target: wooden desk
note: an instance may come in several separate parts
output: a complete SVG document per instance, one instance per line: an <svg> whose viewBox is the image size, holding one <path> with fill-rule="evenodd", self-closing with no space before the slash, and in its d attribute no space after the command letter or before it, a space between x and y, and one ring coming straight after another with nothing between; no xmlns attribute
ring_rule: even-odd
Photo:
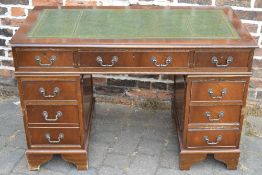
<svg viewBox="0 0 262 175"><path fill-rule="evenodd" d="M230 8L196 7L87 7L83 8L69 7L65 9L58 9L54 7L37 7L31 11L25 22L17 32L11 41L13 51L15 70L19 89L28 149L26 153L30 170L36 170L43 163L51 159L53 154L61 154L63 158L75 164L80 171L88 168L88 157L87 150L91 121L94 110L94 101L92 89L92 73L125 74L170 74L174 75L175 88L172 103L172 115L176 121L180 147L180 168L184 170L189 169L192 164L205 159L207 154L214 154L214 158L225 163L228 169L236 169L240 153L239 145L242 126L244 116L242 112L245 106L254 49L257 45L240 21Z"/></svg>

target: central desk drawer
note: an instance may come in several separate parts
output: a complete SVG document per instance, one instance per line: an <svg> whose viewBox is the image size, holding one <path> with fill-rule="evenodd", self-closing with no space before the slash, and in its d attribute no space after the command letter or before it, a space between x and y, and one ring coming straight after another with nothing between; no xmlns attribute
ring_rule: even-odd
<svg viewBox="0 0 262 175"><path fill-rule="evenodd" d="M36 78L26 79L22 78L21 85L23 97L24 100L77 100L77 93L79 93L80 89L79 85L80 83L78 78L53 78L49 77L51 78Z"/></svg>
<svg viewBox="0 0 262 175"><path fill-rule="evenodd" d="M129 51L104 51L98 52L100 51L79 51L79 63L80 67L102 67L106 68L115 67L137 67L135 68L144 67L154 68L165 67L179 67L184 68L189 67L189 51L182 51L178 50L180 51L175 51L171 52L163 51L156 52L152 51L133 51L135 52Z"/></svg>
<svg viewBox="0 0 262 175"><path fill-rule="evenodd" d="M134 66L134 60L131 53L130 52L126 52L116 51L117 52L111 51L104 52L96 51L80 51L79 54L79 63L80 67L130 67Z"/></svg>
<svg viewBox="0 0 262 175"><path fill-rule="evenodd" d="M29 135L30 145L33 147L55 147L60 146L58 147L65 146L80 146L81 141L80 136L80 132L79 128L29 128Z"/></svg>
<svg viewBox="0 0 262 175"><path fill-rule="evenodd" d="M172 52L138 52L134 53L136 60L136 66L141 67L179 67L184 68L189 67L189 51L176 51Z"/></svg>
<svg viewBox="0 0 262 175"><path fill-rule="evenodd" d="M63 104L59 105L55 104L56 105L26 105L26 109L27 119L28 124L37 123L48 124L52 123L53 124L55 123L60 124L77 124L79 123L79 119L78 106L76 105L69 105Z"/></svg>

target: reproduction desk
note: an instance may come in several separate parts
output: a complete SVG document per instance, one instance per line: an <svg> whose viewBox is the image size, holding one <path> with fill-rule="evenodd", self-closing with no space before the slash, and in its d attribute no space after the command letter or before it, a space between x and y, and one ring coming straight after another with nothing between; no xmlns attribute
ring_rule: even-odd
<svg viewBox="0 0 262 175"><path fill-rule="evenodd" d="M240 152L239 146L249 81L254 49L258 46L241 22L230 8L220 7L155 7L141 6L135 7L36 7L31 12L11 41L14 59L15 73L18 83L22 109L28 149L26 153L30 170L38 170L41 164L51 159L54 154L61 154L64 159L75 164L80 171L88 168L88 156L87 152L91 121L94 111L94 104L92 74L174 74L174 93L172 97L172 115L177 126L180 150L180 169L185 170L190 169L191 164L204 160L208 154L214 154L214 158L225 163L228 169L237 169Z"/></svg>

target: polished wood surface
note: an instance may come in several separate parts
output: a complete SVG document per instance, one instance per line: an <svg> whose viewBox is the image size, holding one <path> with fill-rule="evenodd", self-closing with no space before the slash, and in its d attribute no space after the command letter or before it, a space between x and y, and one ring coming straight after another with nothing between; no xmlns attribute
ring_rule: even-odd
<svg viewBox="0 0 262 175"><path fill-rule="evenodd" d="M194 101L216 101L220 102L229 101L242 101L243 99L243 95L246 84L246 82L244 81L212 81L212 80L208 82L204 81L193 81L192 83L191 100ZM222 95L224 91L225 95Z"/></svg>
<svg viewBox="0 0 262 175"><path fill-rule="evenodd" d="M216 76L196 75L188 76L181 81L177 75L175 81L177 85L175 87L181 87L180 82L184 84L186 91L182 97L184 98L184 113L173 113L177 126L178 135L180 144L180 169L187 170L194 164L205 159L207 154L214 154L215 159L221 161L227 165L228 169L236 169L237 167L239 155L239 145L243 120L243 113L241 113L242 109L245 105L249 80L249 76L225 75ZM215 95L216 87L219 93L224 86L229 89L226 95L217 99L211 98L208 89L212 88ZM223 112L223 117L219 116L219 112ZM182 107L178 107L177 111ZM210 115L206 115L207 111ZM175 96L177 96L175 89ZM227 94L229 97L225 98ZM183 119L181 123L181 118Z"/></svg>
<svg viewBox="0 0 262 175"><path fill-rule="evenodd" d="M40 165L50 160L53 154L61 154L62 158L76 165L77 169L85 171L88 167L88 140L92 118L95 113L95 100L93 94L92 74L117 74L121 73L136 74L174 74L174 92L172 96L172 116L176 122L180 149L179 154L180 160L179 165L181 170L188 170L193 164L206 159L207 154L213 154L214 158L226 164L228 169L237 169L240 152L239 145L244 116L242 112L245 107L254 51L257 45L230 7L175 7L131 6L129 7L61 7L71 9L75 8L100 9L140 9L152 10L156 9L167 10L188 9L192 11L222 9L224 13L240 37L236 39L216 39L212 38L200 39L166 39L162 38L154 39L99 39L77 38L28 38L28 33L37 21L42 9L57 9L57 7L35 7L30 13L24 24L20 27L11 41L14 59L15 73L17 78L28 148L26 152L30 170L38 170Z"/></svg>
<svg viewBox="0 0 262 175"><path fill-rule="evenodd" d="M48 49L40 49L42 50L36 49L22 49L24 50L17 49L16 53L18 58L15 63L18 68L28 67L35 68L43 68L48 67L45 65L53 64L51 65L53 66L47 68L66 67L73 67L74 62L73 57L73 51L69 51L65 49L56 50ZM52 58L54 58L55 56L55 61L52 63ZM37 58L39 58L39 61L36 61Z"/></svg>
<svg viewBox="0 0 262 175"><path fill-rule="evenodd" d="M25 100L76 100L78 91L77 89L76 80L74 79L65 79L67 80L61 79L43 78L41 79L37 78L31 79L33 78L29 79L23 79L21 83L23 94ZM41 93L40 90L42 87L43 93ZM56 90L57 88L57 92L56 94Z"/></svg>
<svg viewBox="0 0 262 175"><path fill-rule="evenodd" d="M88 168L88 166L87 153L81 154L76 154L78 153L74 154L73 153L71 154L62 154L62 158L67 161L72 163L76 165L78 171L79 170L87 170Z"/></svg>
<svg viewBox="0 0 262 175"><path fill-rule="evenodd" d="M36 149L41 148L39 149L48 148L57 147L60 149L67 147L74 148L72 147L80 148L80 131L79 127L72 128L66 127L50 127L46 128L38 127L29 127L29 133L31 149ZM49 134L50 138L49 140L46 136L46 134ZM60 134L63 134L63 137L60 137Z"/></svg>
<svg viewBox="0 0 262 175"><path fill-rule="evenodd" d="M90 124L93 113L92 81L91 77L83 79L83 77L74 75L63 74L58 76L57 75L49 76L44 75L38 76L28 76L26 75L17 77L21 100L21 105L24 117L24 122L28 147L27 156L30 170L35 170L39 169L40 165L51 159L53 154L61 154L65 160L67 160L75 164L79 170L87 169L87 142L90 129ZM55 95L53 91L55 87L59 87L60 91ZM40 93L39 88L43 87L46 91L46 94ZM75 155L79 156L79 159L74 157ZM81 83L85 81L85 85Z"/></svg>
<svg viewBox="0 0 262 175"><path fill-rule="evenodd" d="M193 125L194 124L198 124L205 123L203 124L225 123L230 124L239 125L240 121L241 111L241 106L237 105L216 105L212 106L190 106L190 112L189 123Z"/></svg>
<svg viewBox="0 0 262 175"><path fill-rule="evenodd" d="M50 124L48 123L55 124L59 124L62 126L65 124L73 124L78 125L79 121L78 106L76 105L69 105L66 103L62 102L62 103L54 105L54 104L29 105L26 106L26 113L28 124Z"/></svg>
<svg viewBox="0 0 262 175"><path fill-rule="evenodd" d="M79 49L69 48L31 48L27 47L23 48L14 46L13 51L14 56L18 58L14 63L16 71L16 74L28 73L41 74L51 74L55 72L68 72L77 74L94 73L108 73L113 74L138 72L136 74L174 74L172 73L181 74L216 74L219 72L223 72L223 74L248 74L251 69L253 52L253 49L232 49L182 49L104 49L97 49L83 48ZM31 56L26 59L22 56L21 62L19 56L22 55L24 49ZM218 61L217 64L212 62L212 57L216 57ZM232 58L232 62L227 65L227 61L230 56ZM112 59L117 56L117 61L112 65ZM101 57L102 63L97 62L97 57ZM41 64L36 60L37 56L41 58ZM28 66L22 65L24 61L29 62ZM56 58L54 62L50 61L54 55ZM60 64L64 62L60 60L66 60L64 66ZM151 61L153 57L157 61L155 62ZM64 54L60 54L65 50L67 50ZM167 62L169 58L171 58L171 62ZM48 55L46 56L41 56L38 55Z"/></svg>
<svg viewBox="0 0 262 175"><path fill-rule="evenodd" d="M225 164L229 170L233 170L237 169L237 167L239 160L240 153L238 152L216 152L218 153L214 153L214 158L219 161ZM189 170L192 165L192 164L205 160L207 156L207 153L195 152L197 153L184 153L180 154L180 169L183 170Z"/></svg>
<svg viewBox="0 0 262 175"><path fill-rule="evenodd" d="M53 155L51 154L32 154L28 153L26 154L29 168L29 170L33 171L34 170L38 170L40 169L40 165L52 159L53 157Z"/></svg>
<svg viewBox="0 0 262 175"><path fill-rule="evenodd" d="M192 154L180 154L180 163L179 168L182 170L189 170L192 164L195 163L205 160L207 156L207 154L205 154L201 153L203 154L196 153L198 154L194 154L190 153Z"/></svg>
<svg viewBox="0 0 262 175"><path fill-rule="evenodd" d="M235 148L238 142L237 141L239 138L239 131L218 130L193 130L189 130L188 134L187 135L187 148L225 148ZM221 136L220 139L219 141L219 136Z"/></svg>
<svg viewBox="0 0 262 175"><path fill-rule="evenodd" d="M229 170L233 170L237 169L237 166L239 161L240 153L229 153L227 154L214 154L214 158L217 160L222 162L226 164L226 165Z"/></svg>
<svg viewBox="0 0 262 175"><path fill-rule="evenodd" d="M112 65L112 59L117 56L118 60L114 65L113 67L124 67L131 68L129 67L139 68L139 67L143 68L150 67L155 68L156 66L152 61L153 56L156 60L156 64L160 65L161 64L166 64L166 60L171 57L171 63L166 65L169 67L176 67L185 68L189 67L189 51L181 50L173 50L168 52L168 50L166 51L156 52L148 50L132 52L128 50L122 51L112 52L106 51L108 52L102 52L98 50L94 51L80 51L78 56L79 58L79 67L101 67L101 65L97 63L97 57L101 57L103 62L103 65Z"/></svg>
<svg viewBox="0 0 262 175"><path fill-rule="evenodd" d="M227 61L231 56L233 59L233 60L231 64L228 66L233 67L244 67L248 68L249 64L249 60L250 50L241 50L235 51L231 50L225 51L227 50L220 50L212 51L212 52L201 50L203 51L196 51L194 55L195 60L194 62L194 66L197 67L216 67L216 63L212 63L212 58L215 57L218 59L218 65L227 65Z"/></svg>

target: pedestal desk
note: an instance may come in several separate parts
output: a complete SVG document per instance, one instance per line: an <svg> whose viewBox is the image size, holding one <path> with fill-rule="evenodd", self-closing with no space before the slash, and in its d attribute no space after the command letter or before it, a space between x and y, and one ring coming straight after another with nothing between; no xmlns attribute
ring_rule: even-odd
<svg viewBox="0 0 262 175"><path fill-rule="evenodd" d="M52 158L53 154L61 154L64 159L75 164L78 170L84 170L88 168L88 139L92 117L95 111L92 82L92 74L174 74L174 93L172 97L172 115L177 125L180 151L180 169L187 170L194 163L204 160L208 154L214 154L214 158L225 163L228 169L237 169L240 152L239 144L244 115L243 110L245 106L254 50L257 45L238 18L230 8L200 7L135 7L37 7L32 10L11 41L14 59L15 73L18 83L22 109L28 149L26 153L30 170L39 169L40 165Z"/></svg>

